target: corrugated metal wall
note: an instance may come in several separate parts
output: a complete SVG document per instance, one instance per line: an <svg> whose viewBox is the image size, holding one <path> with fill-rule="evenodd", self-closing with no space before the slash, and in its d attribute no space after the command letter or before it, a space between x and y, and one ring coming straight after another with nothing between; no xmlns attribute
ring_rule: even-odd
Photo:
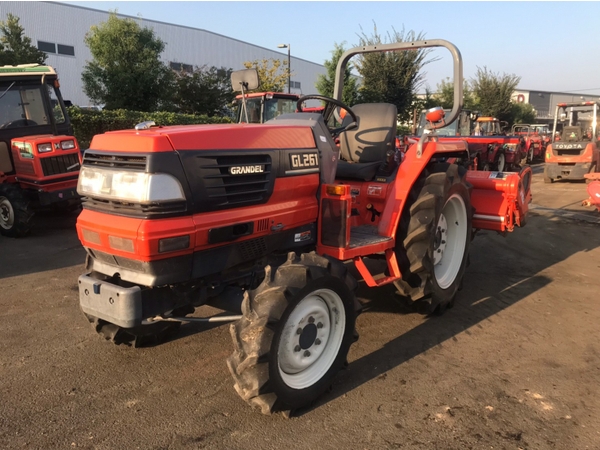
<svg viewBox="0 0 600 450"><path fill-rule="evenodd" d="M63 97L80 106L87 106L91 103L82 90L81 73L87 61L91 59L91 55L83 39L91 27L107 20L109 13L63 4L44 2L9 2L1 1L0 6L0 20L5 20L9 13L18 16L26 34L35 46L38 40L71 46L75 48L75 56L49 54L46 63L54 67L59 74ZM211 66L242 69L245 61L275 58L287 61L287 49L284 53L254 45L207 31L132 17L143 27L149 27L167 44L161 57L167 63L171 61L199 66ZM318 75L327 73L322 65L293 57L293 44L292 46L291 66L293 75L292 82L297 81L301 83L301 89L292 88L292 92L306 94L318 93L314 86Z"/></svg>

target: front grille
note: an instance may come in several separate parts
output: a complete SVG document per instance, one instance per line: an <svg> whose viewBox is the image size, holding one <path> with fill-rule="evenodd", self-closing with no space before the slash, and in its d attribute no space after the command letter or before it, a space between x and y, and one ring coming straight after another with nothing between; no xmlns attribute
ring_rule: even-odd
<svg viewBox="0 0 600 450"><path fill-rule="evenodd" d="M84 160L84 164L90 166L124 169L132 169L145 170L147 163L147 156L129 155L112 155L92 152L89 150L85 152Z"/></svg>
<svg viewBox="0 0 600 450"><path fill-rule="evenodd" d="M80 168L79 158L78 154L68 154L52 157L40 158L41 163L44 176L48 176L57 175L74 172L78 172Z"/></svg>
<svg viewBox="0 0 600 450"><path fill-rule="evenodd" d="M210 204L214 207L221 207L242 206L248 204L255 204L268 200L271 175L271 159L269 155L231 155L227 156L202 157L199 168L201 176L204 181L207 195ZM238 174L232 174L232 168L242 168L259 166L262 170L258 173Z"/></svg>
<svg viewBox="0 0 600 450"><path fill-rule="evenodd" d="M267 252L267 247L264 238L260 238L247 241L241 242L238 246L241 256L244 261L255 259L264 256Z"/></svg>

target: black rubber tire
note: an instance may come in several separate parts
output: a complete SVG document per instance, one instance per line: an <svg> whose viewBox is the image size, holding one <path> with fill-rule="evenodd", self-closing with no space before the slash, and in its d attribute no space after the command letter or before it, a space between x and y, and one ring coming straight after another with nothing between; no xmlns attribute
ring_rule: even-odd
<svg viewBox="0 0 600 450"><path fill-rule="evenodd" d="M494 163L494 170L500 172L504 172L506 169L506 158L503 152L500 152L497 157L495 162ZM503 163L501 165L501 161L502 159Z"/></svg>
<svg viewBox="0 0 600 450"><path fill-rule="evenodd" d="M29 234L34 214L31 208L29 201L19 187L11 184L2 184L0 187L0 234L10 237L23 237Z"/></svg>
<svg viewBox="0 0 600 450"><path fill-rule="evenodd" d="M137 348L158 345L164 342L170 337L176 334L181 325L181 322L172 322L162 321L147 325L143 325L132 328L124 328L93 316L84 314L96 332L107 341L111 341L116 345L125 345Z"/></svg>
<svg viewBox="0 0 600 450"><path fill-rule="evenodd" d="M544 183L549 184L553 183L554 181L554 179L548 176L547 177L546 170L544 170L544 174L543 177Z"/></svg>
<svg viewBox="0 0 600 450"><path fill-rule="evenodd" d="M394 283L398 289L399 301L405 306L422 314L440 314L453 305L455 296L460 287L468 262L469 249L472 236L472 221L473 209L470 202L470 192L472 188L466 181L466 170L462 167L452 164L443 163L434 165L415 185L411 191L410 206L403 213L398 232L396 252L403 279ZM454 195L458 195L464 204L466 218L464 243L460 265L454 278L445 288L440 287L435 275L434 254L436 247L437 232L436 228L446 202Z"/></svg>
<svg viewBox="0 0 600 450"><path fill-rule="evenodd" d="M350 346L356 339L355 326L357 304L354 294L357 284L343 263L332 258L323 257L311 252L299 256L291 252L286 262L277 267L269 265L265 268L265 278L256 290L245 291L242 307L243 316L238 322L231 324L230 330L234 346L234 352L226 362L234 380L234 388L243 400L264 414L291 411L311 404L330 387L338 371L344 367ZM286 323L296 307L318 289L324 289L334 292L342 301L345 314L344 328L339 333L339 349L333 348L333 361L317 359L307 370L316 364L325 362L322 374L316 374L318 378L306 387L294 387L281 376L279 348L286 324L288 329L295 325ZM313 341L309 347L304 346L302 351L318 344Z"/></svg>

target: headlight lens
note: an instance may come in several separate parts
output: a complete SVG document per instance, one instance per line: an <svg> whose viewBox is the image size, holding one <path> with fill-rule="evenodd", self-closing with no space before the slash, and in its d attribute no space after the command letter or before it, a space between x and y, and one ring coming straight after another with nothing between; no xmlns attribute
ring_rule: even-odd
<svg viewBox="0 0 600 450"><path fill-rule="evenodd" d="M65 141L61 141L61 143L60 144L62 149L65 150L73 149L75 148L75 144L74 140L69 140Z"/></svg>
<svg viewBox="0 0 600 450"><path fill-rule="evenodd" d="M45 143L41 144L38 144L37 148L39 153L44 153L52 151L52 144L50 143Z"/></svg>
<svg viewBox="0 0 600 450"><path fill-rule="evenodd" d="M98 168L83 167L80 172L77 191L80 195L134 203L145 203L171 201L186 200L183 190L178 180L169 174L154 174L126 171L116 171Z"/></svg>

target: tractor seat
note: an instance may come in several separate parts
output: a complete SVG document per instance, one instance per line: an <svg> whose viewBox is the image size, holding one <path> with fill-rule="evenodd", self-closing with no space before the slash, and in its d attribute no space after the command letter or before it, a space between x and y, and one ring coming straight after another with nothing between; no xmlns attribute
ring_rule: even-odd
<svg viewBox="0 0 600 450"><path fill-rule="evenodd" d="M565 126L563 129L562 136L562 140L565 141L577 142L582 140L582 131L580 126Z"/></svg>
<svg viewBox="0 0 600 450"><path fill-rule="evenodd" d="M397 121L397 109L395 105L384 103L376 103L372 104L359 104L352 107L357 117L357 128L340 133L340 146L341 158L337 165L336 178L345 178L369 181L373 179L379 169L385 162L387 150L395 150L395 145ZM348 124L353 120L348 113L344 119L343 126Z"/></svg>

